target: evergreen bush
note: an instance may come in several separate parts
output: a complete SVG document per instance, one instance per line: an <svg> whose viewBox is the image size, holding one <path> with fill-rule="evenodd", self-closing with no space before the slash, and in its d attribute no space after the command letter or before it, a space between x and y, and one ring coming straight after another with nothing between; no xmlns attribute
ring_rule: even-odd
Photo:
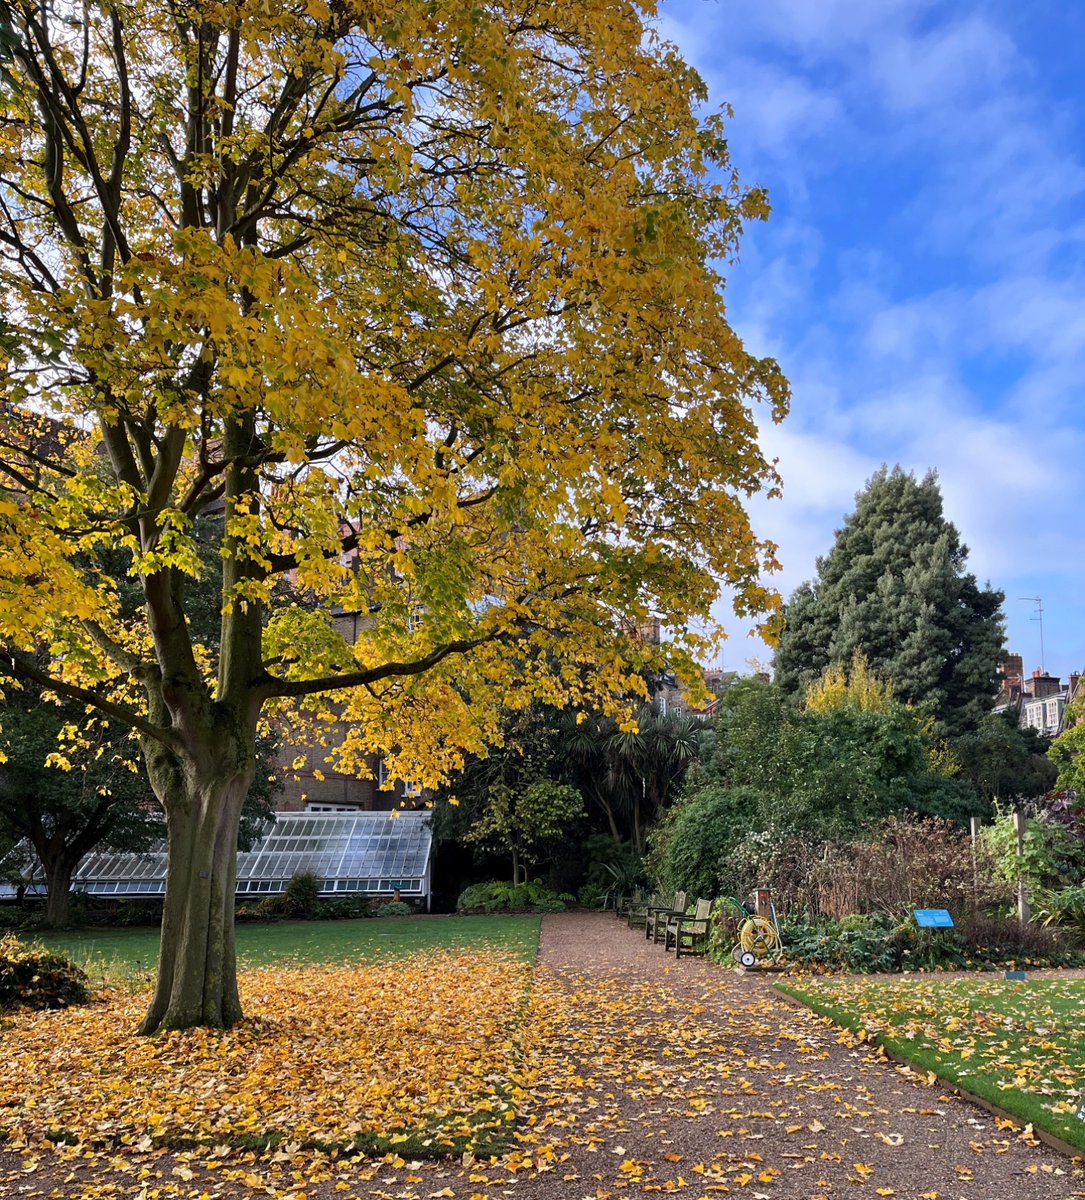
<svg viewBox="0 0 1085 1200"><path fill-rule="evenodd" d="M368 897L363 895L338 897L317 902L311 914L313 920L336 920L365 918L373 914Z"/></svg>
<svg viewBox="0 0 1085 1200"><path fill-rule="evenodd" d="M886 917L873 914L813 922L792 919L782 924L783 957L787 963L808 970L827 972L872 973L923 970L1031 968L1071 966L1085 963L1085 954L1075 950L1053 931L1005 917L964 916L953 929L920 930L912 917L894 924Z"/></svg>
<svg viewBox="0 0 1085 1200"><path fill-rule="evenodd" d="M574 897L565 893L554 893L538 881L519 884L514 884L504 881L492 881L469 886L459 896L456 907L458 912L553 912L564 911L567 904L573 901Z"/></svg>
<svg viewBox="0 0 1085 1200"><path fill-rule="evenodd" d="M747 877L748 865L737 856L739 848L749 832L758 811L758 795L754 789L745 787L728 788L717 784L707 784L672 809L654 844L652 858L666 892L685 890L691 895L708 897L748 890L758 881Z"/></svg>
<svg viewBox="0 0 1085 1200"><path fill-rule="evenodd" d="M281 898L281 911L287 916L295 918L307 918L312 916L319 900L321 881L314 873L306 871L297 873L289 880Z"/></svg>
<svg viewBox="0 0 1085 1200"><path fill-rule="evenodd" d="M578 902L585 907L594 908L605 907L618 896L629 895L638 889L647 887L650 881L643 860L630 843L617 841L612 835L596 833L583 840L581 848L583 879L577 894Z"/></svg>

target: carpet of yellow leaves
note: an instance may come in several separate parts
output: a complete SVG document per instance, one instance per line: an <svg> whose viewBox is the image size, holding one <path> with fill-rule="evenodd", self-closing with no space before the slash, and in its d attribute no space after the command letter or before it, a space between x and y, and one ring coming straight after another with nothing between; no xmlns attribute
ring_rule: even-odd
<svg viewBox="0 0 1085 1200"><path fill-rule="evenodd" d="M514 1123L520 1090L516 1076L518 1028L532 968L503 953L477 952L470 955L438 953L414 959L336 967L257 970L241 976L242 1000L249 1019L228 1032L198 1030L141 1039L132 1032L148 999L144 994L111 997L108 1002L80 1009L19 1015L4 1032L0 1082L0 1127L87 1141L252 1144L282 1139L301 1144L457 1148L490 1144Z"/></svg>
<svg viewBox="0 0 1085 1200"><path fill-rule="evenodd" d="M909 1200L1062 1200L1085 1195L1085 1168L1039 1146L1031 1132L955 1101L935 1075L893 1067L868 1042L780 998L763 979L734 976L698 959L671 965L644 942L599 916L554 916L538 969L499 953L451 954L351 968L259 971L243 977L249 1023L227 1034L186 1034L139 1040L130 1033L145 998L119 998L90 1011L18 1016L3 1033L0 1094L0 1195L98 1200L252 1200L626 1200L681 1193L690 1200L836 1200L844 1196ZM64 1124L78 1143L58 1145L46 1135ZM282 1139L266 1151L248 1144L270 1133ZM360 1150L319 1149L359 1137Z"/></svg>

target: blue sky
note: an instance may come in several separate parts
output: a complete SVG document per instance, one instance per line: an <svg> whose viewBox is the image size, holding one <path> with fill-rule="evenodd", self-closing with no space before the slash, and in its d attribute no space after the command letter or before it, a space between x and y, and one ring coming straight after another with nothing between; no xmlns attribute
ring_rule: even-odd
<svg viewBox="0 0 1085 1200"><path fill-rule="evenodd" d="M734 105L729 144L744 181L768 187L775 213L768 224L749 229L727 287L731 320L753 351L778 357L794 388L793 413L781 427L766 426L762 442L784 474L784 500L752 504L756 531L778 542L784 569L775 584L785 593L809 577L865 482L882 462L938 472L948 516L963 534L974 573L1005 592L1009 647L1023 654L1027 671L1040 666L1039 632L1028 597L1043 596L1046 668L1063 676L1085 667L1083 499L1085 356L1085 4L1031 0L663 0L659 26L706 79L714 104ZM741 669L748 656L770 657L760 643L747 640L731 618L724 664Z"/></svg>

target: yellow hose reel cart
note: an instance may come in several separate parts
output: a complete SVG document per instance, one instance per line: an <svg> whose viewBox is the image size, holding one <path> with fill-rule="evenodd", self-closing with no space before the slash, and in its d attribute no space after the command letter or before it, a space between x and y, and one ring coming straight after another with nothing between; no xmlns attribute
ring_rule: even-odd
<svg viewBox="0 0 1085 1200"><path fill-rule="evenodd" d="M736 924L737 940L731 955L737 963L745 968L754 968L764 958L780 950L782 946L778 920L769 888L756 888L748 903L744 903L734 897L730 898L736 910Z"/></svg>

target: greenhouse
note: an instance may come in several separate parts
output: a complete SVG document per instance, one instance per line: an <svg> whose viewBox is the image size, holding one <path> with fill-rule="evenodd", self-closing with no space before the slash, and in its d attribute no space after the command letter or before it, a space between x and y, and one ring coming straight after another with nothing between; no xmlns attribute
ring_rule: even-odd
<svg viewBox="0 0 1085 1200"><path fill-rule="evenodd" d="M238 853L236 891L238 899L257 898L282 893L292 876L309 871L321 879L321 895L326 897L347 895L400 896L403 900L430 903L430 861L432 837L429 812L401 811L280 812L273 827L250 850ZM72 888L96 896L143 898L160 896L165 892L166 854L164 845L147 853L95 852L83 859L73 878Z"/></svg>

